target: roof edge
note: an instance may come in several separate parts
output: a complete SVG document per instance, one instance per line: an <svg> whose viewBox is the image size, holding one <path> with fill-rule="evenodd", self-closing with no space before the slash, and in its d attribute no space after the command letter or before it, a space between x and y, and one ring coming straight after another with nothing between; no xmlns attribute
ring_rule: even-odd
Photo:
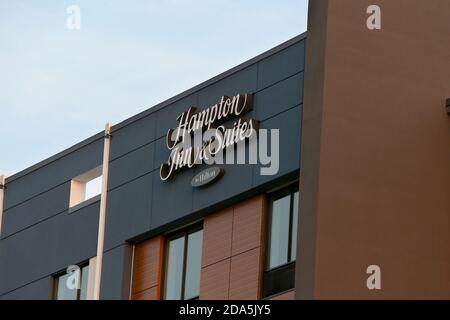
<svg viewBox="0 0 450 320"><path fill-rule="evenodd" d="M244 62L221 73L172 97L120 122L112 127L112 132L120 129L153 113L206 87L213 84L266 58L295 44L306 39L307 32L304 32ZM14 174L6 178L6 184L20 178L49 164L98 140L104 137L103 131L102 131L80 142L37 163Z"/></svg>

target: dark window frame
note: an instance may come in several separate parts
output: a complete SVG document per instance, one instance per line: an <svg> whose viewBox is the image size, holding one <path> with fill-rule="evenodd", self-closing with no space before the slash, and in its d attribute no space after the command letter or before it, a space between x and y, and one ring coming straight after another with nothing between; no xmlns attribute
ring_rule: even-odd
<svg viewBox="0 0 450 320"><path fill-rule="evenodd" d="M298 180L296 182L286 187L269 194L269 209L266 227L266 234L265 247L266 247L263 278L263 299L291 289L295 287L295 266L297 258L295 253L295 259L292 259L292 252L293 246L292 237L293 233L294 207L294 196L297 191L299 194L299 189ZM288 235L287 262L272 268L270 268L270 252L272 236L271 232L273 215L273 202L283 198L289 195L289 228ZM298 233L297 238L295 241L298 241ZM300 193L299 195L299 202L300 200Z"/></svg>
<svg viewBox="0 0 450 320"><path fill-rule="evenodd" d="M187 259L189 243L189 235L199 231L203 230L203 220L180 230L175 231L165 236L164 258L163 263L163 284L161 287L161 296L163 300L166 300L166 290L168 267L168 262L170 247L170 242L180 238L184 238L183 259L183 263L182 280L180 301L185 300L185 289L186 281ZM191 298L187 300L198 300L200 296L196 296Z"/></svg>
<svg viewBox="0 0 450 320"><path fill-rule="evenodd" d="M269 195L269 209L267 223L266 239L265 243L266 249L264 269L265 272L268 272L272 270L275 270L285 265L287 265L296 261L296 259L292 260L292 235L294 215L294 194L300 190L297 182L287 187L277 191ZM273 202L283 198L290 195L289 204L289 224L288 239L287 258L287 262L281 265L271 268L270 267L270 260L271 236L271 231L273 212Z"/></svg>
<svg viewBox="0 0 450 320"><path fill-rule="evenodd" d="M296 262L292 261L272 269L269 271L264 272L263 279L263 298L267 298L273 296L289 291L295 287L295 268Z"/></svg>
<svg viewBox="0 0 450 320"><path fill-rule="evenodd" d="M60 271L52 275L53 286L52 300L58 300L57 297L59 286L59 280L61 276L67 275L67 269ZM89 261L86 261L75 265L79 267L80 271L80 289L77 289L76 295L76 299L73 301L80 301L81 295L81 287L83 280L83 273L82 271L84 267L89 267ZM89 276L89 271L88 273L88 278Z"/></svg>

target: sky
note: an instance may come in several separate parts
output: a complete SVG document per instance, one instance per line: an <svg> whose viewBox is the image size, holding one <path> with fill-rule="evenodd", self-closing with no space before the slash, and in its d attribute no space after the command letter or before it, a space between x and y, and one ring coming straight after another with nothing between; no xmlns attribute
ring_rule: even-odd
<svg viewBox="0 0 450 320"><path fill-rule="evenodd" d="M305 31L307 23L307 0L83 0L61 1L47 0L0 0L0 174L12 175L103 130L106 122L118 123L241 63ZM73 12L66 12L72 4L80 8L80 30L67 28L67 21L73 21Z"/></svg>

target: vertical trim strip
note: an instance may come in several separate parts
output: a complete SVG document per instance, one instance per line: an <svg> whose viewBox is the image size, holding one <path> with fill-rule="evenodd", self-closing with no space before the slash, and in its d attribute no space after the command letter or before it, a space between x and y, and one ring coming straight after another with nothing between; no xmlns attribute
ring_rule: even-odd
<svg viewBox="0 0 450 320"><path fill-rule="evenodd" d="M326 53L328 25L328 13L330 0L310 0L308 10L308 33L306 43L306 57L304 79L304 105L302 117L301 157L300 168L299 205L296 269L295 291L295 299L315 299L317 217L319 196L319 183L323 102L324 98L325 75L326 67Z"/></svg>
<svg viewBox="0 0 450 320"><path fill-rule="evenodd" d="M111 124L107 123L105 127L104 146L103 156L102 177L102 189L100 201L99 224L98 230L97 257L96 265L94 289L93 300L100 300L100 291L101 281L104 244L106 217L107 192L108 182L109 164L110 152Z"/></svg>
<svg viewBox="0 0 450 320"><path fill-rule="evenodd" d="M164 268L165 247L165 238L161 235L160 240L159 258L158 265L158 282L157 289L156 300L162 300L162 290L164 281L163 276L164 272L163 268Z"/></svg>
<svg viewBox="0 0 450 320"><path fill-rule="evenodd" d="M135 254L136 246L134 243L132 246L132 254L131 269L130 280L129 293L128 300L133 300L133 296L134 278L135 258Z"/></svg>
<svg viewBox="0 0 450 320"><path fill-rule="evenodd" d="M260 240L259 245L260 243L259 258L259 268L258 291L258 300L261 300L263 296L264 284L264 276L266 260L266 254L267 232L268 206L268 198L267 194L263 194L261 201L261 215L260 236Z"/></svg>
<svg viewBox="0 0 450 320"><path fill-rule="evenodd" d="M4 200L4 196L6 185L6 176L2 175L0 177L0 235L1 237L2 228L3 216Z"/></svg>
<svg viewBox="0 0 450 320"><path fill-rule="evenodd" d="M89 259L88 276L87 290L87 294L86 296L87 300L92 300L93 298L94 287L95 281L96 260L96 257L93 257Z"/></svg>

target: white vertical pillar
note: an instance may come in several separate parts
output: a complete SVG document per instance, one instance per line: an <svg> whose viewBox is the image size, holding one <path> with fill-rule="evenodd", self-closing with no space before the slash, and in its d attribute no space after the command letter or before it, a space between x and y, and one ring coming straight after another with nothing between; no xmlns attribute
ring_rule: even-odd
<svg viewBox="0 0 450 320"><path fill-rule="evenodd" d="M96 257L92 257L94 258L89 259L88 275L87 292L86 296L87 300L93 300L94 294L95 277L96 269Z"/></svg>
<svg viewBox="0 0 450 320"><path fill-rule="evenodd" d="M134 270L135 252L136 247L133 243L132 249L132 253L131 268L130 282L129 291L129 295L128 299L131 300L132 300L133 285L134 281Z"/></svg>
<svg viewBox="0 0 450 320"><path fill-rule="evenodd" d="M110 151L111 125L110 123L107 123L105 127L104 148L103 156L102 177L102 188L100 202L99 222L98 233L97 253L96 258L95 274L94 283L93 300L99 300L100 296L101 277L104 246L105 227L106 221L107 190L108 184L109 162Z"/></svg>
<svg viewBox="0 0 450 320"><path fill-rule="evenodd" d="M0 234L1 236L2 226L3 217L4 199L4 195L6 184L6 176L2 175L0 177Z"/></svg>

